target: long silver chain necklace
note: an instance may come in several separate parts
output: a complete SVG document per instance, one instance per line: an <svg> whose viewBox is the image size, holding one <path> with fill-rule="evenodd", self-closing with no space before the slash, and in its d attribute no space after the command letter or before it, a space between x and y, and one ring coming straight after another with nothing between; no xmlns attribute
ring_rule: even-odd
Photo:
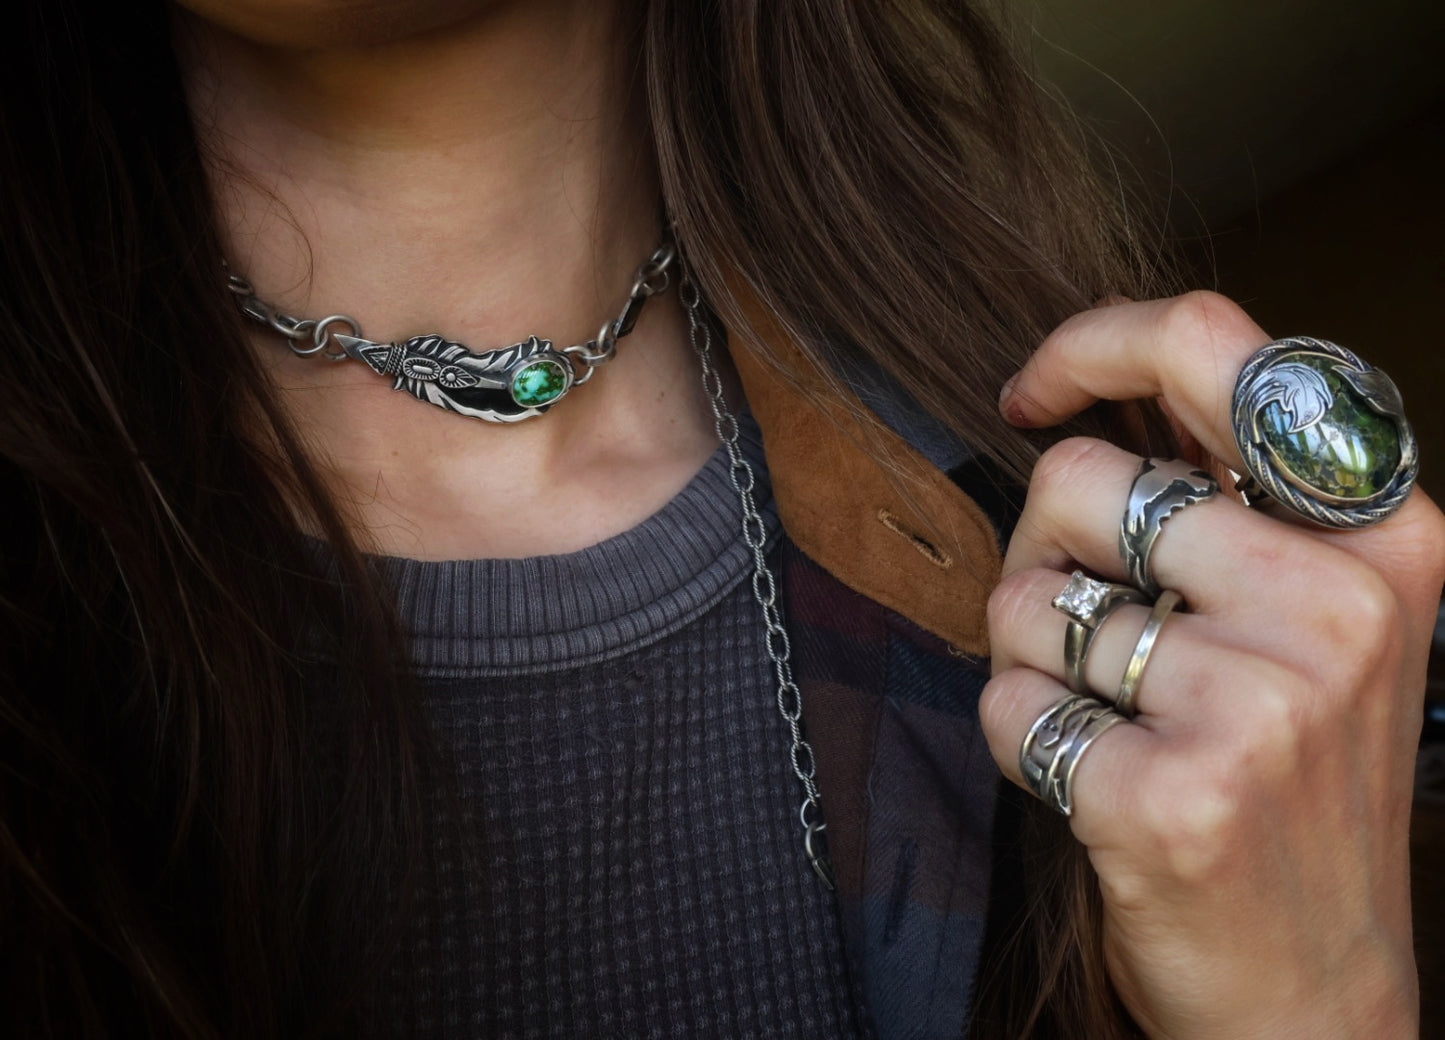
<svg viewBox="0 0 1445 1040"><path fill-rule="evenodd" d="M804 834L803 849L814 871L828 890L834 889L833 870L826 851L820 793L816 785L816 759L812 748L802 731L802 696L790 670L791 645L778 607L778 584L764 554L766 530L753 495L755 472L739 448L739 419L726 405L721 377L712 357L712 331L699 290L683 268L678 291L688 319L690 341L701 362L702 381L715 421L715 430L729 457L731 482L738 493L743 513L743 536L753 556L752 593L762 612L766 628L765 648L773 668L776 685L776 705L791 735L789 762L805 793L798 815Z"/></svg>
<svg viewBox="0 0 1445 1040"><path fill-rule="evenodd" d="M394 387L439 407L488 421L513 422L543 414L569 390L588 381L596 367L614 356L617 341L631 332L646 300L669 289L673 263L679 267L679 296L688 320L689 340L700 361L703 387L713 414L715 431L729 458L730 479L742 505L742 533L753 558L752 591L766 626L765 647L776 685L776 705L790 735L789 764L805 795L798 811L806 857L822 883L831 891L835 880L823 837L825 831L813 749L802 731L802 695L792 676L790 643L778 605L778 583L765 557L766 528L754 498L755 472L739 446L739 421L726 404L722 379L713 358L713 335L705 305L670 241L662 244L641 266L619 316L605 323L594 341L555 350L550 341L534 336L511 346L479 353L434 334L381 344L363 338L357 320L340 313L317 319L300 319L284 314L258 297L247 280L231 273L227 284L245 315L283 335L296 355L359 360L380 374L395 377ZM345 325L349 334L334 330Z"/></svg>
<svg viewBox="0 0 1445 1040"><path fill-rule="evenodd" d="M617 317L604 322L595 340L555 350L552 341L533 335L509 346L479 353L434 333L391 342L377 342L364 338L357 320L340 312L317 319L295 318L259 298L249 281L231 273L227 282L243 314L285 337L293 353L303 357L319 356L335 361L357 360L383 376L394 377L393 388L450 411L486 421L508 423L540 416L573 388L585 384L597 368L614 357L617 342L632 331L647 299L667 290L675 248L664 241L638 269L631 290Z"/></svg>

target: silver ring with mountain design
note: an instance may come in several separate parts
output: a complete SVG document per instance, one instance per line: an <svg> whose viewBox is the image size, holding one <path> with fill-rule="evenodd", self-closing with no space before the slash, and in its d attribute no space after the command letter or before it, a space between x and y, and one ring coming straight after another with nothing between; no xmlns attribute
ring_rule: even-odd
<svg viewBox="0 0 1445 1040"><path fill-rule="evenodd" d="M1250 497L1265 495L1321 526L1355 529L1377 523L1395 512L1408 497L1418 472L1417 443L1405 416L1399 391L1390 378L1335 343L1307 337L1290 337L1266 345L1251 357L1238 375L1233 396L1233 431L1250 478L1239 485Z"/></svg>
<svg viewBox="0 0 1445 1040"><path fill-rule="evenodd" d="M1120 528L1119 552L1130 581L1154 599L1163 591L1153 575L1149 560L1164 522L1176 512L1190 505L1207 500L1219 492L1219 484L1209 473L1182 460L1146 459L1142 460L1130 489L1128 502Z"/></svg>
<svg viewBox="0 0 1445 1040"><path fill-rule="evenodd" d="M1028 788L1044 802L1065 816L1071 816L1073 807L1072 784L1075 771L1083 753L1103 732L1126 720L1114 709L1090 697L1068 694L1045 710L1033 723L1020 747L1020 769Z"/></svg>
<svg viewBox="0 0 1445 1040"><path fill-rule="evenodd" d="M1152 600L1133 586L1091 579L1080 571L1074 571L1068 584L1052 601L1052 606L1070 618L1065 634L1064 665L1066 684L1076 694L1086 694L1088 689L1084 674L1086 656L1098 628L1114 609L1126 602L1146 604Z"/></svg>

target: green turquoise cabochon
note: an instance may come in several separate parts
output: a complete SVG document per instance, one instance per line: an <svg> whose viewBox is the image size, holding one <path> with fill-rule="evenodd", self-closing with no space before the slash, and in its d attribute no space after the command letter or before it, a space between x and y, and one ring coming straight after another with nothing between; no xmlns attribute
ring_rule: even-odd
<svg viewBox="0 0 1445 1040"><path fill-rule="evenodd" d="M513 373L510 388L513 399L518 405L529 408L541 407L552 403L565 393L571 382L565 363L555 358L542 358L533 360L521 366Z"/></svg>
<svg viewBox="0 0 1445 1040"><path fill-rule="evenodd" d="M1396 510L1410 491L1418 466L1414 437L1404 416L1399 391L1386 375L1335 344L1307 337L1294 337L1267 345L1252 357L1241 372L1234 393L1234 433L1245 463L1259 490L1310 519L1327 526L1354 527L1377 522Z"/></svg>

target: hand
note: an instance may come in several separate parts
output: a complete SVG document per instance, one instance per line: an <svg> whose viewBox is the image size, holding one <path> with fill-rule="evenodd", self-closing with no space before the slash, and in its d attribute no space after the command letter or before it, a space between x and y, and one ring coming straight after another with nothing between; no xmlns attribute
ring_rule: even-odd
<svg viewBox="0 0 1445 1040"><path fill-rule="evenodd" d="M1189 609L1166 620L1138 691L1138 717L1103 733L1081 758L1073 784L1072 828L1098 872L1105 908L1105 950L1111 977L1137 1023L1155 1037L1394 1037L1417 1033L1418 985L1411 945L1407 832L1428 647L1445 572L1445 518L1418 487L1397 514L1374 527L1350 532L1307 528L1220 495L1175 514L1164 527L1150 562L1161 585L1182 592ZM1040 459L989 610L994 670L980 710L993 754L1008 777L1020 784L1019 747L1033 721L1064 694L1062 649L1067 618L1049 604L1076 565L1111 580L1125 581L1116 540L1138 458L1105 442L1079 438L1056 445ZM1004 395L1003 412L1019 425L1048 426L1100 399L1156 397L1207 453L1242 471L1229 423L1234 379L1247 358L1270 339L1238 306L1213 293L1194 293L1176 299L1112 305L1077 315L1050 335ZM1096 694L1113 695L1148 611L1131 604L1116 610L1098 630L1084 673Z"/></svg>

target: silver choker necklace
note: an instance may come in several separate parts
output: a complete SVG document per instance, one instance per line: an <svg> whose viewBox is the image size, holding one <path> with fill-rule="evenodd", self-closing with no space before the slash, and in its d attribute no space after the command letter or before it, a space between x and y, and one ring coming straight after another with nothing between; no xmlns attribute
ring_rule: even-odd
<svg viewBox="0 0 1445 1040"><path fill-rule="evenodd" d="M341 312L318 319L299 319L283 313L257 296L248 280L230 273L227 286L234 295L243 314L285 337L293 353L304 357L321 356L334 361L358 360L382 376L394 377L393 388L449 411L490 422L516 422L542 415L574 388L588 382L596 367L613 358L618 340L631 333L647 299L669 289L676 248L665 240L637 270L632 288L617 317L605 322L594 340L556 350L552 341L533 335L509 346L479 353L434 333L391 342L376 342L364 338L357 320Z"/></svg>

